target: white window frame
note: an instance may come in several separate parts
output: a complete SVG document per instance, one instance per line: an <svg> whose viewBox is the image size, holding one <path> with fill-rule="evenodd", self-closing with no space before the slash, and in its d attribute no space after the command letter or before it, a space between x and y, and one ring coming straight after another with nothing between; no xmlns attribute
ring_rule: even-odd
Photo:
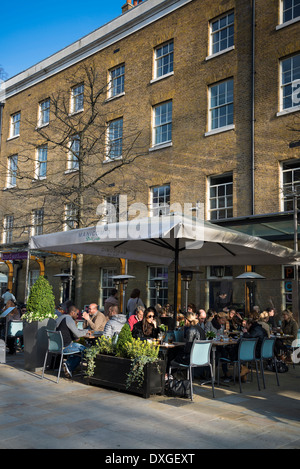
<svg viewBox="0 0 300 469"><path fill-rule="evenodd" d="M152 147L162 147L160 146L168 145L172 143L172 122L173 106L172 99L163 103L158 104L153 107L153 114L152 137ZM163 140L159 138L165 133L168 136ZM167 112L163 112L165 108ZM164 129L167 129L166 133Z"/></svg>
<svg viewBox="0 0 300 469"><path fill-rule="evenodd" d="M150 216L168 215L170 212L170 184L166 184L161 186L155 186L150 189ZM158 194L155 194L155 191L158 191Z"/></svg>
<svg viewBox="0 0 300 469"><path fill-rule="evenodd" d="M123 117L121 117L111 121L107 123L106 134L106 161L114 161L122 158L123 148ZM112 156L115 150L113 149L117 149L117 153L116 156Z"/></svg>
<svg viewBox="0 0 300 469"><path fill-rule="evenodd" d="M8 188L12 188L16 186L17 175L18 167L18 155L13 155L9 157L8 158L8 166L7 183L6 187Z"/></svg>
<svg viewBox="0 0 300 469"><path fill-rule="evenodd" d="M19 111L11 115L10 122L10 134L9 138L15 138L20 136L20 130L21 116L21 112Z"/></svg>
<svg viewBox="0 0 300 469"><path fill-rule="evenodd" d="M124 63L115 67L109 71L109 81L108 94L109 98L113 98L121 96L125 94L125 65Z"/></svg>
<svg viewBox="0 0 300 469"><path fill-rule="evenodd" d="M80 141L80 137L78 134L73 136L70 140L69 145L69 149L67 163L67 170L70 172L79 170L79 163L80 147L81 143ZM75 149L74 145L76 145Z"/></svg>
<svg viewBox="0 0 300 469"><path fill-rule="evenodd" d="M85 84L81 83L77 85L71 88L71 114L73 114L81 112L84 110L84 85Z"/></svg>
<svg viewBox="0 0 300 469"><path fill-rule="evenodd" d="M3 226L3 242L4 244L8 244L12 243L13 237L14 215L7 215L4 217Z"/></svg>
<svg viewBox="0 0 300 469"><path fill-rule="evenodd" d="M211 58L229 51L234 49L234 23L235 25L234 16L234 11L232 10L210 21L209 26L209 54L208 58ZM219 49L216 51L214 51L214 46L213 39L216 34L222 34L222 32L226 32L226 37L222 38L222 40L227 42L226 47L220 49L221 39L215 44L219 44ZM222 20L226 20L226 24L222 25L223 26L219 25L219 28L213 31L213 25L217 22L221 22ZM229 34L229 30L233 27L233 34ZM233 14L233 21L229 23L230 18ZM233 41L229 40L233 37Z"/></svg>
<svg viewBox="0 0 300 469"><path fill-rule="evenodd" d="M33 210L32 215L32 235L34 236L43 234L44 218L44 210L42 207L41 209L37 209Z"/></svg>
<svg viewBox="0 0 300 469"><path fill-rule="evenodd" d="M277 114L277 116L284 114L290 113L291 112L295 112L300 110L300 74L298 79L293 79L293 73L295 73L292 63L295 57L299 57L300 62L300 54L295 54L287 58L280 60L280 103L279 107L280 111ZM291 59L291 81L283 84L283 63ZM284 98L284 88L288 86L292 86L292 107L285 107L283 102Z"/></svg>
<svg viewBox="0 0 300 469"><path fill-rule="evenodd" d="M154 50L154 77L152 81L156 81L166 77L174 74L174 39L158 46ZM166 65L159 65L164 58L168 59ZM159 74L159 70L163 70L167 66L167 71ZM158 54L162 49L162 55L158 56ZM167 48L167 50L163 50Z"/></svg>
<svg viewBox="0 0 300 469"><path fill-rule="evenodd" d="M231 78L215 84L214 84L209 87L209 92L208 94L209 102L208 125L208 131L205 135L227 131L235 128L234 123L234 82L233 78ZM214 110L218 110L218 120L224 116L220 114L220 110L226 107L226 114L225 112L226 120L226 124L215 127L212 126L213 122L213 114ZM212 91L217 88L217 104L212 104ZM220 87L225 84L225 100L224 103L222 99L222 95L220 92ZM228 122L228 118L231 114L231 113L227 113L227 108L231 105L233 109L232 112L232 122ZM232 82L232 98L228 91L228 84Z"/></svg>
<svg viewBox="0 0 300 469"><path fill-rule="evenodd" d="M294 176L296 170L300 173L300 159L297 160L289 160L281 162L281 190L282 188L281 209L283 211L289 211L285 209L285 203L287 203L293 199L292 194L285 194L285 188L290 187L292 193L294 188L300 187L300 178L298 181ZM291 182L285 183L284 180L284 173L291 173ZM295 167L285 167L286 164L287 166L290 162L293 166L295 163ZM298 207L300 206L300 199L297 199ZM293 210L293 200L292 202L291 210Z"/></svg>
<svg viewBox="0 0 300 469"><path fill-rule="evenodd" d="M49 124L50 120L50 98L48 98L39 103L38 122L38 126L39 128L45 126Z"/></svg>
<svg viewBox="0 0 300 469"><path fill-rule="evenodd" d="M35 179L42 180L42 179L46 179L47 175L47 168L48 150L48 146L47 144L39 146L36 150L36 162ZM46 168L42 170L42 168Z"/></svg>
<svg viewBox="0 0 300 469"><path fill-rule="evenodd" d="M64 231L69 231L76 228L78 211L75 204L73 203L67 203L69 204L65 204L64 217Z"/></svg>
<svg viewBox="0 0 300 469"><path fill-rule="evenodd" d="M113 267L102 267L100 273L100 294L99 303L100 305L104 305L104 301L110 296L110 292L115 286L113 280L108 277L111 277L117 275L117 269ZM107 290L107 294L104 294L104 290ZM104 283L104 280L108 282Z"/></svg>
<svg viewBox="0 0 300 469"><path fill-rule="evenodd" d="M40 270L36 269L32 269L34 270L29 270L28 281L28 283L29 291L30 289L38 279L40 275Z"/></svg>
<svg viewBox="0 0 300 469"><path fill-rule="evenodd" d="M168 302L168 267L162 266L158 266L152 265L154 266L148 266L148 278L147 299L147 303L152 305L155 297L155 305L157 302L163 306ZM157 298L157 293L154 282L152 279L156 277L166 277L166 280L161 282L161 284L159 292L159 296ZM151 291L154 292L154 295L151 295ZM164 295L160 294L165 291ZM153 273L151 276L151 270ZM154 272L153 271L154 268Z"/></svg>
<svg viewBox="0 0 300 469"><path fill-rule="evenodd" d="M228 218L232 218L233 214L233 177L232 173L226 173L226 174L210 176L209 178L208 191L208 220L223 220ZM232 179L230 181L217 183L218 180L222 180L224 178ZM211 196L211 189L216 188L216 196ZM221 187L224 189L224 195L219 195L218 193ZM212 207L212 200L216 200L216 207ZM220 206L221 199L225 201L224 206ZM217 213L217 217L212 219L212 213ZM223 217L219 216L220 212L224 213L227 216ZM232 200L231 205L227 203L230 196ZM228 210L232 210L232 215L228 217ZM231 186L231 193L228 193L229 186ZM215 180L214 184L211 183Z"/></svg>
<svg viewBox="0 0 300 469"><path fill-rule="evenodd" d="M295 6L296 8L295 1L297 0L292 0L292 18L289 20L284 21L284 11L285 1L287 0L280 0L280 24L283 25L287 25L291 24L300 20L300 13L298 16L294 16L295 14Z"/></svg>

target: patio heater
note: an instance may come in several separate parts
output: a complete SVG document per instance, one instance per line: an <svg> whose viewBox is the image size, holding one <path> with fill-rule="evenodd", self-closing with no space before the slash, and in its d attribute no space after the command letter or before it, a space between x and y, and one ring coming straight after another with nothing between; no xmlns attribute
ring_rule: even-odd
<svg viewBox="0 0 300 469"><path fill-rule="evenodd" d="M53 277L57 277L61 279L60 296L60 303L62 303L66 301L67 300L71 300L71 288L72 282L75 277L72 274L68 273L59 273L61 274L57 274L53 275ZM68 283L69 285L69 292L68 297L67 299L66 294Z"/></svg>
<svg viewBox="0 0 300 469"><path fill-rule="evenodd" d="M188 294L190 282L192 281L193 277L193 272L191 271L181 270L181 279L184 283L185 291L185 312L187 312L188 302Z"/></svg>
<svg viewBox="0 0 300 469"><path fill-rule="evenodd" d="M247 312L251 312L250 311L254 305L255 296L254 294L255 284L255 280L258 279L265 279L265 277L255 272L251 271L249 272L245 272L242 274L236 277L236 279L244 279L246 282L246 288L248 289L249 295L249 311L247 311ZM246 314L246 305L247 301L246 294L245 296L245 314Z"/></svg>
<svg viewBox="0 0 300 469"><path fill-rule="evenodd" d="M136 277L134 276L133 276L125 274L123 275L118 275L109 277L114 281L114 284L117 290L119 290L120 285L122 285L122 296L123 294L122 303L122 313L125 314L126 314L125 294L129 279L132 279Z"/></svg>
<svg viewBox="0 0 300 469"><path fill-rule="evenodd" d="M158 303L160 287L162 286L162 282L166 280L165 277L153 277L155 278L150 279L154 281L156 290L156 303Z"/></svg>

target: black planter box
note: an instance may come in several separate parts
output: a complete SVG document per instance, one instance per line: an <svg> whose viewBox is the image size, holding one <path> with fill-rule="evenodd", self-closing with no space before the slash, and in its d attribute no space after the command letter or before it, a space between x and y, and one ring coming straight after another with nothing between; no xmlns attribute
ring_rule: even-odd
<svg viewBox="0 0 300 469"><path fill-rule="evenodd" d="M121 391L125 391L131 393L141 395L145 398L149 398L151 394L164 394L166 362L163 360L159 360L154 363L147 363L144 368L144 384L139 388L137 383L127 388L126 387L127 376L131 368L131 360L129 359L99 354L95 359L94 375L88 378L88 382L93 385L103 386Z"/></svg>

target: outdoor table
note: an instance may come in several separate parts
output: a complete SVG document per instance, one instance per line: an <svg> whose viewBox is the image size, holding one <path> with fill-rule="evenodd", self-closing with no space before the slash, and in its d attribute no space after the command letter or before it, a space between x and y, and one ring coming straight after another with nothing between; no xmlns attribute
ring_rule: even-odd
<svg viewBox="0 0 300 469"><path fill-rule="evenodd" d="M230 339L232 340L222 340L224 341L218 340L213 340L212 345L213 363L213 373L214 381L217 381L215 380L216 364L215 356L216 348L217 346L221 346L224 347L230 345L234 345L238 343L238 340L234 339Z"/></svg>

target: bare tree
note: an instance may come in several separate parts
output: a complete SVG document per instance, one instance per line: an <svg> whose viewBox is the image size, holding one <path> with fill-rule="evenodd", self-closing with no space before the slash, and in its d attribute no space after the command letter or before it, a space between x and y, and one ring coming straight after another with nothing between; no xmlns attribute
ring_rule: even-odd
<svg viewBox="0 0 300 469"><path fill-rule="evenodd" d="M123 130L123 118L124 109L121 105L115 104L112 120L107 111L106 102L108 85L101 82L96 66L92 63L79 66L76 72L45 100L49 119L45 124L36 121L36 111L22 121L22 133L27 136L18 142L18 164L14 171L16 185L6 195L6 204L14 208L15 221L20 231L33 224L32 210L36 208L44 209L45 213L43 228L43 232L51 232L62 229L63 225L68 228L80 228L93 225L100 220L95 208L109 196L125 193L135 199L135 183L131 175L133 166L137 170L137 159L145 154L143 143L143 129L136 124L127 120ZM76 302L80 306L81 298L83 256L78 254L76 266Z"/></svg>

